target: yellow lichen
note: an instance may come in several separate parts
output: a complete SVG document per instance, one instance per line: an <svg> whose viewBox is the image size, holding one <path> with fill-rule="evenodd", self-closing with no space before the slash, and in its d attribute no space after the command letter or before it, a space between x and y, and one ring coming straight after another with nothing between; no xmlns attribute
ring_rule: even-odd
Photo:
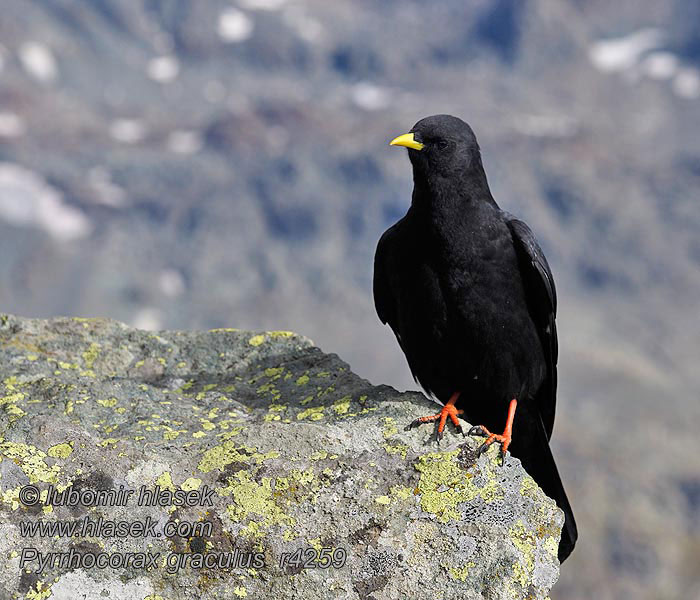
<svg viewBox="0 0 700 600"><path fill-rule="evenodd" d="M0 501L4 504L9 505L13 511L18 509L20 505L19 500L19 492L22 487L18 486L16 488L10 489L5 490L4 492L0 491Z"/></svg>
<svg viewBox="0 0 700 600"><path fill-rule="evenodd" d="M297 414L297 420L301 420L308 417L311 420L319 420L323 418L324 406L317 406L315 407L311 407L304 410Z"/></svg>
<svg viewBox="0 0 700 600"><path fill-rule="evenodd" d="M298 537L299 537L299 532L298 534L295 530L291 528L286 528L283 535L283 540L286 541L292 541Z"/></svg>
<svg viewBox="0 0 700 600"><path fill-rule="evenodd" d="M451 578L462 582L466 581L470 569L476 565L471 561L465 565L461 567L449 567L448 570Z"/></svg>
<svg viewBox="0 0 700 600"><path fill-rule="evenodd" d="M462 517L456 509L458 503L471 501L479 496L486 502L491 502L504 493L498 484L497 477L491 469L487 468L487 483L483 486L477 486L473 481L472 475L464 470L455 460L459 453L459 449L448 452L437 452L419 456L415 467L421 474L418 486L421 508L425 511L436 515L439 522L447 522L452 519L458 520Z"/></svg>
<svg viewBox="0 0 700 600"><path fill-rule="evenodd" d="M533 532L528 532L522 520L518 520L509 530L510 537L512 542L520 552L522 559L517 561L513 566L514 579L518 581L522 587L526 587L531 579L534 568L534 556L536 545L536 540Z"/></svg>
<svg viewBox="0 0 700 600"><path fill-rule="evenodd" d="M304 470L293 469L290 474L293 479L298 482L304 485L309 485L314 482L315 476L313 468L311 467Z"/></svg>
<svg viewBox="0 0 700 600"><path fill-rule="evenodd" d="M205 473L217 469L222 470L229 464L235 462L248 463L252 460L259 464L265 460L278 457L279 453L273 450L264 454L259 453L255 448L250 448L243 446L236 446L231 440L226 440L221 444L213 447L206 451L198 465L198 469ZM240 451L245 449L245 453Z"/></svg>
<svg viewBox="0 0 700 600"><path fill-rule="evenodd" d="M274 485L276 491L284 491L289 489L290 485L289 481L287 477L276 477Z"/></svg>
<svg viewBox="0 0 700 600"><path fill-rule="evenodd" d="M160 476L156 478L155 482L160 488L169 490L175 492L175 487L173 483L171 473L168 471L164 471Z"/></svg>
<svg viewBox="0 0 700 600"><path fill-rule="evenodd" d="M396 426L395 420L391 417L384 417L384 422L383 437L388 438L398 433L398 429Z"/></svg>
<svg viewBox="0 0 700 600"><path fill-rule="evenodd" d="M25 395L26 394L16 389L22 385L18 380L15 375L5 379L4 383L7 391L11 392L11 393L0 398L0 407L4 406L4 410L9 416L9 422L12 423L26 415L26 414L17 404L25 399Z"/></svg>
<svg viewBox="0 0 700 600"><path fill-rule="evenodd" d="M265 336L263 335L255 335L248 340L248 343L252 346L256 347L262 344L265 340Z"/></svg>
<svg viewBox="0 0 700 600"><path fill-rule="evenodd" d="M341 398L335 402L332 406L333 410L339 415L346 415L349 411L351 400L351 396L348 395Z"/></svg>
<svg viewBox="0 0 700 600"><path fill-rule="evenodd" d="M308 542L310 546L319 552L320 552L323 547L321 543L320 537L319 537L311 539L307 539Z"/></svg>
<svg viewBox="0 0 700 600"><path fill-rule="evenodd" d="M186 491L190 491L197 490L201 486L202 480L198 478L190 477L185 480L181 485L180 488Z"/></svg>
<svg viewBox="0 0 700 600"><path fill-rule="evenodd" d="M4 410L10 416L9 419L10 423L26 415L26 412L21 409L17 404L18 402L22 401L25 397L24 393L20 392L16 392L0 398L0 406L5 406Z"/></svg>
<svg viewBox="0 0 700 600"><path fill-rule="evenodd" d="M248 462L248 456L241 454L237 446L232 441L227 441L222 444L215 446L205 452L202 459L198 465L198 469L205 473L215 469L223 470L225 466L234 462Z"/></svg>
<svg viewBox="0 0 700 600"><path fill-rule="evenodd" d="M95 361L100 353L101 347L98 343L92 342L87 350L82 353L85 364L88 369L92 369Z"/></svg>
<svg viewBox="0 0 700 600"><path fill-rule="evenodd" d="M406 487L404 486L396 485L391 487L391 494L394 498L402 500L406 500L413 497L414 493L413 488Z"/></svg>
<svg viewBox="0 0 700 600"><path fill-rule="evenodd" d="M45 583L38 580L35 588L30 588L24 596L25 600L45 600L51 597L52 593L51 591L52 583Z"/></svg>
<svg viewBox="0 0 700 600"><path fill-rule="evenodd" d="M63 443L57 444L48 448L47 453L49 457L64 459L68 457L73 451L73 442Z"/></svg>
<svg viewBox="0 0 700 600"><path fill-rule="evenodd" d="M555 557L558 555L558 546L559 546L558 542L557 537L553 536L548 536L543 544L545 550L551 555Z"/></svg>
<svg viewBox="0 0 700 600"><path fill-rule="evenodd" d="M284 331L281 330L277 331L271 331L267 332L268 336L273 339L285 339L297 335L293 332L289 331Z"/></svg>
<svg viewBox="0 0 700 600"><path fill-rule="evenodd" d="M393 443L387 443L383 444L383 448L385 449L387 453L392 454L400 454L403 460L405 459L408 451L408 446L397 442Z"/></svg>
<svg viewBox="0 0 700 600"><path fill-rule="evenodd" d="M60 466L54 465L49 468L45 461L47 454L34 446L22 443L16 442L3 441L0 445L0 454L14 461L26 475L32 484L40 481L48 483L57 483L60 470Z"/></svg>
<svg viewBox="0 0 700 600"><path fill-rule="evenodd" d="M186 433L188 430L177 430L168 426L169 425L164 425L163 439L168 441L176 439L181 433Z"/></svg>
<svg viewBox="0 0 700 600"><path fill-rule="evenodd" d="M280 524L285 524L290 526L295 524L294 518L284 512L274 501L271 484L272 479L268 477L263 477L260 484L253 480L250 473L244 469L235 473L233 477L229 478L229 484L222 488L218 488L217 492L222 496L232 496L233 502L227 506L227 513L233 521L239 522L247 518L256 516L261 517L262 521L251 521L241 533L258 537L262 537L264 533L271 525Z"/></svg>
<svg viewBox="0 0 700 600"><path fill-rule="evenodd" d="M105 407L111 407L115 406L118 402L116 398L110 398L108 399L100 399L96 400L97 403Z"/></svg>

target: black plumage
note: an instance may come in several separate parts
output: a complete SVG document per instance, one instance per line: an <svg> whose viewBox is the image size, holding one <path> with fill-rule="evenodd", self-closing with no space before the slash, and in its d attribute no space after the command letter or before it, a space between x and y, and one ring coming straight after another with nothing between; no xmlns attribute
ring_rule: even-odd
<svg viewBox="0 0 700 600"><path fill-rule="evenodd" d="M422 387L446 405L455 404L450 415L445 407L438 436L439 440L446 415L456 423L456 409L472 423L482 424L486 430L502 431L509 411L516 408L512 425L512 442L507 427L504 436L492 436L489 441L499 441L520 459L525 469L565 513L566 520L559 549L561 562L570 554L577 538L576 524L549 446L555 415L557 371L556 291L550 268L529 226L500 209L491 195L474 132L464 121L450 115L437 115L420 120L409 133L396 139L391 144L406 146L413 168L414 187L411 207L403 218L385 232L377 245L374 270L374 299L379 318L393 329L413 374ZM436 415L416 420L423 422L436 420Z"/></svg>

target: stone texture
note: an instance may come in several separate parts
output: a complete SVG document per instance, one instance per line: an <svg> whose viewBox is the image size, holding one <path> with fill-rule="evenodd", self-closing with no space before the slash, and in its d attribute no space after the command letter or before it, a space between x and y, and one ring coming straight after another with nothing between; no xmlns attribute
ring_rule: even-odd
<svg viewBox="0 0 700 600"><path fill-rule="evenodd" d="M418 415L434 412L435 405L418 394L400 394L386 386L375 387L353 374L337 356L324 354L307 339L289 332L254 332L234 330L144 332L102 319L32 320L3 315L0 324L0 598L65 599L108 597L123 600L163 600L232 598L387 599L422 598L545 598L558 576L557 547L563 515L510 455L502 468L495 448L477 459L474 451L480 441L448 432L439 448L431 440L429 427L405 432L402 427ZM44 495L52 484L56 490L116 489L213 490L213 506L138 506L134 498L125 506L26 506L19 501L20 488L35 484ZM157 521L155 537L22 537L19 521L79 520L87 516L96 521ZM160 553L156 568L63 568L58 564L39 573L37 561L20 570L21 549L30 547L42 552ZM192 559L203 553L217 553L220 560L260 554L262 565L182 568L176 575L168 572L169 561ZM298 548L331 549L330 556L343 566L304 568L293 561ZM206 536L164 537L165 525L174 522L211 523ZM286 565L279 563L284 553L293 555Z"/></svg>

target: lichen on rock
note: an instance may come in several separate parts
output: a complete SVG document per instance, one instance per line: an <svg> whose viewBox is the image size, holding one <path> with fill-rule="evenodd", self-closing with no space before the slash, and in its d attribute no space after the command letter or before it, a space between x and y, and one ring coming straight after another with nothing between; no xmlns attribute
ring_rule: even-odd
<svg viewBox="0 0 700 600"><path fill-rule="evenodd" d="M73 598L68 590L123 599L306 598L390 599L417 598L545 598L558 576L557 547L563 515L510 455L502 468L495 449L476 457L477 440L448 431L440 447L430 441L430 429L404 431L403 425L432 407L421 394L401 393L360 379L337 356L324 354L307 339L290 332L254 332L231 329L203 332L163 331L155 333L135 330L113 321L98 319L33 320L4 315L0 321L0 476L1 550L0 598ZM76 522L82 519L158 523L150 536L22 537L20 522ZM31 547L42 553L158 553L157 566L100 568L49 565L40 572L37 560L20 568L23 549ZM122 506L45 506L49 485L55 490L134 489L132 501ZM171 493L169 505L139 505L134 501L140 488ZM37 486L42 498L35 507L23 503L19 492L27 485ZM185 505L173 500L176 492L211 497L211 503ZM205 524L196 534L166 534L166 526ZM196 563L208 554L223 561L208 566Z"/></svg>

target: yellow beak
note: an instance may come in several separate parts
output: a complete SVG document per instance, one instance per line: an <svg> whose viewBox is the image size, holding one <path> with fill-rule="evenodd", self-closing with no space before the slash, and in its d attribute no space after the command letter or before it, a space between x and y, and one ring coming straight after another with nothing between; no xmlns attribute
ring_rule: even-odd
<svg viewBox="0 0 700 600"><path fill-rule="evenodd" d="M425 145L415 140L413 133L407 133L394 138L390 143L390 145L397 146L402 146L413 149L418 150L422 150Z"/></svg>

